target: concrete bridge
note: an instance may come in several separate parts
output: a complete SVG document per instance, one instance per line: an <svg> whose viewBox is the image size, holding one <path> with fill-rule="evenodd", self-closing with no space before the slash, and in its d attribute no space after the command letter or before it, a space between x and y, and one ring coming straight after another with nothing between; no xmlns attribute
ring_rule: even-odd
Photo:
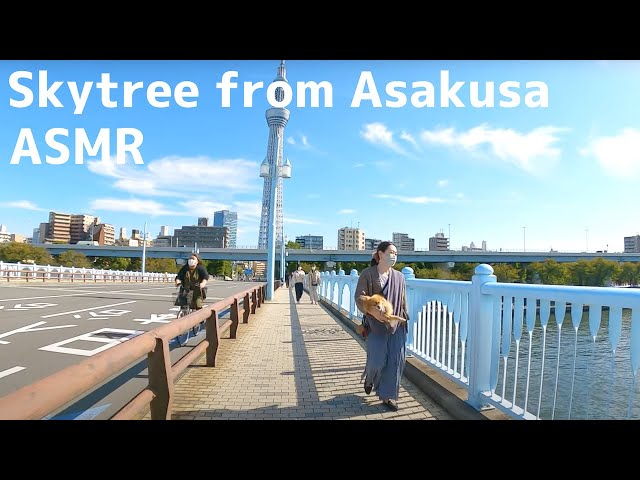
<svg viewBox="0 0 640 480"><path fill-rule="evenodd" d="M602 258L620 262L640 262L640 254L634 253L541 252L502 252L480 251L419 251L407 252L399 251L398 262L407 263L419 262L430 263L531 263L552 259L558 262L572 262ZM330 250L286 249L286 262L370 262L371 252L367 250L363 251ZM80 252L88 256L97 256L132 258L143 258L143 247L74 245L66 244L46 244L41 246L55 256L69 250ZM267 261L267 249L241 249L199 248L199 255L206 260L252 261ZM192 247L146 247L144 254L147 258L162 258L187 259L192 252Z"/></svg>

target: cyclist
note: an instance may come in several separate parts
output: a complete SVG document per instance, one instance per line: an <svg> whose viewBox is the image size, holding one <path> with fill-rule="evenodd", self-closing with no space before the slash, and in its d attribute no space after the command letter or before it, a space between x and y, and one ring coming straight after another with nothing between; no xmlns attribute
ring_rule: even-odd
<svg viewBox="0 0 640 480"><path fill-rule="evenodd" d="M192 253L186 264L182 266L175 279L176 286L181 286L180 291L181 294L189 290L193 292L192 299L190 307L195 310L201 309L203 305L203 301L206 297L205 287L209 278L209 275L202 261L196 253Z"/></svg>

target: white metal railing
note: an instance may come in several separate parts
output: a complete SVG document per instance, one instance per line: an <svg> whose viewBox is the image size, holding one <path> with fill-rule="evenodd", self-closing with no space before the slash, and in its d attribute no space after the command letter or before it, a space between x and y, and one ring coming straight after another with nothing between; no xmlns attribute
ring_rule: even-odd
<svg viewBox="0 0 640 480"><path fill-rule="evenodd" d="M640 362L640 290L627 288L562 286L498 283L490 265L477 265L472 281L416 279L411 268L405 267L402 272L407 282L407 303L410 317L407 350L414 357L436 368L468 391L467 402L476 408L494 406L515 418L526 419L618 418L640 419L640 398L635 384ZM359 276L355 269L348 276L342 271L321 274L320 297L353 321L359 322L362 317L353 298Z"/></svg>
<svg viewBox="0 0 640 480"><path fill-rule="evenodd" d="M78 267L47 266L27 263L7 263L0 261L0 281L13 281L17 280L30 281L52 281L109 282L174 282L175 274L170 273L140 272L98 269Z"/></svg>

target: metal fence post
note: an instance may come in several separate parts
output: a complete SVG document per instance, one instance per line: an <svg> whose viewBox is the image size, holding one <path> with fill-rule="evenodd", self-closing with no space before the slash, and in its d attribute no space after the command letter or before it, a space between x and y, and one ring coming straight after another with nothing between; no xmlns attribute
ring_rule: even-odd
<svg viewBox="0 0 640 480"><path fill-rule="evenodd" d="M479 411L486 402L483 401L484 394L491 391L491 357L493 324L492 326L493 304L492 296L481 294L482 286L486 283L495 283L496 279L491 266L486 264L480 264L475 269L475 274L472 278L472 287L469 302L469 359L469 396L467 402Z"/></svg>
<svg viewBox="0 0 640 480"><path fill-rule="evenodd" d="M409 286L408 281L409 280L415 279L414 270L410 267L404 267L401 272L405 278L406 288L407 312L409 319L407 323L408 335L407 333L406 345L412 345L413 343L414 332L413 331L414 327L413 326L417 320L415 312L416 311L414 297L414 287Z"/></svg>

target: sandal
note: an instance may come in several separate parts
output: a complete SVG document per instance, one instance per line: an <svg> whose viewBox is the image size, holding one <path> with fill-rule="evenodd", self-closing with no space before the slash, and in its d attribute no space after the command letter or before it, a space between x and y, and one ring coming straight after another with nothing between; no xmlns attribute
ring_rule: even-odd
<svg viewBox="0 0 640 480"><path fill-rule="evenodd" d="M389 400L383 400L383 404L389 409L393 411L397 411L399 407L397 401L392 399L387 399Z"/></svg>

